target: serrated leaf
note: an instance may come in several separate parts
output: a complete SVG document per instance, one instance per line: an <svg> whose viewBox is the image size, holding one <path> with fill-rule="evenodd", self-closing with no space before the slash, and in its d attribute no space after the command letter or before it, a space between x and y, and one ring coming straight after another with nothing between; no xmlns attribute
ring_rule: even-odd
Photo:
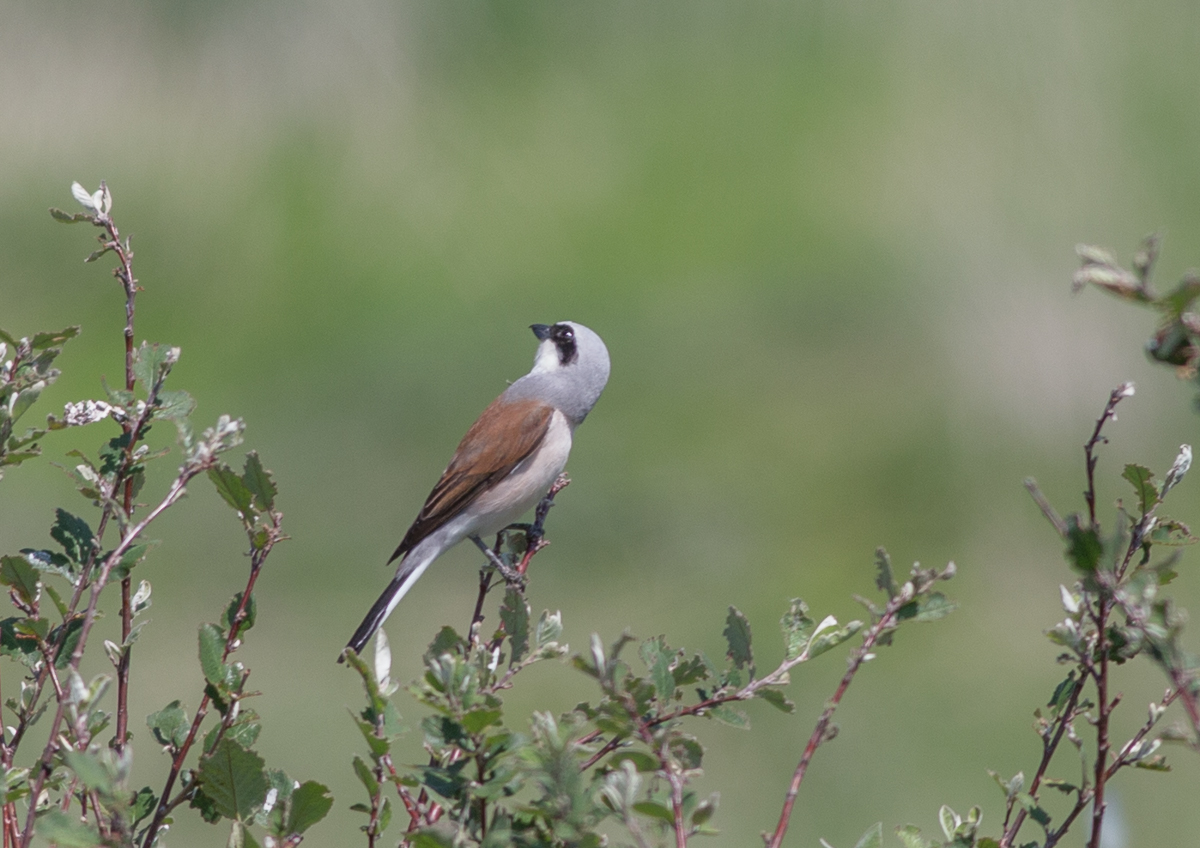
<svg viewBox="0 0 1200 848"><path fill-rule="evenodd" d="M228 466L223 463L219 463L208 470L208 476L223 499L243 517L250 515L250 509L253 498L253 494L246 486L242 479Z"/></svg>
<svg viewBox="0 0 1200 848"><path fill-rule="evenodd" d="M201 758L197 776L200 785L218 813L227 818L246 821L263 802L268 789L263 760L258 755L245 749L228 739L222 739L213 752Z"/></svg>
<svg viewBox="0 0 1200 848"><path fill-rule="evenodd" d="M185 419L194 411L196 404L194 399L188 392L181 390L162 390L157 394L154 418L173 421Z"/></svg>
<svg viewBox="0 0 1200 848"><path fill-rule="evenodd" d="M179 349L168 345L155 343L143 342L135 352L133 368L136 379L140 382L147 392L168 374L179 355Z"/></svg>
<svg viewBox="0 0 1200 848"><path fill-rule="evenodd" d="M1086 574L1091 574L1096 570L1103 548L1102 542L1095 528L1081 526L1079 515L1072 515L1067 518L1067 529L1068 547L1066 553L1067 558L1077 570Z"/></svg>
<svg viewBox="0 0 1200 848"><path fill-rule="evenodd" d="M669 700L674 694L676 686L675 679L670 666L675 653L666 645L664 635L644 641L639 647L639 654L650 672L650 678L653 683L657 698L665 702Z"/></svg>
<svg viewBox="0 0 1200 848"><path fill-rule="evenodd" d="M274 501L277 494L277 487L270 474L263 466L257 451L250 451L247 456L243 478L246 487L253 493L254 499L260 509L268 512L274 508Z"/></svg>
<svg viewBox="0 0 1200 848"><path fill-rule="evenodd" d="M786 713L793 713L795 709L795 704L783 694L780 690L768 687L759 688L755 693L756 697L766 701L773 706Z"/></svg>
<svg viewBox="0 0 1200 848"><path fill-rule="evenodd" d="M925 622L941 619L955 610L957 605L947 599L941 592L932 592L918 604L918 609L914 617L915 621Z"/></svg>
<svg viewBox="0 0 1200 848"><path fill-rule="evenodd" d="M190 727L190 722L179 700L174 700L161 710L150 714L147 718L147 724L155 739L164 747L178 748L185 740Z"/></svg>
<svg viewBox="0 0 1200 848"><path fill-rule="evenodd" d="M1121 476L1130 482L1134 490L1140 514L1145 515L1159 503L1159 496L1157 487L1154 482L1154 475L1148 468L1135 464L1127 464Z"/></svg>
<svg viewBox="0 0 1200 848"><path fill-rule="evenodd" d="M1170 547L1194 544L1198 540L1190 532L1189 527L1182 522L1175 519L1163 518L1158 520L1148 536L1153 544L1162 545Z"/></svg>
<svg viewBox="0 0 1200 848"><path fill-rule="evenodd" d="M38 573L24 557L6 556L0 557L0 584L7 586L26 604L31 606L37 603L39 595L39 586Z"/></svg>
<svg viewBox="0 0 1200 848"><path fill-rule="evenodd" d="M157 799L153 791L148 787L144 787L136 792L131 803L129 814L132 825L135 829L139 823L151 814L155 808Z"/></svg>
<svg viewBox="0 0 1200 848"><path fill-rule="evenodd" d="M84 563L94 548L94 534L86 521L59 508L56 511L56 520L51 530L51 536L63 547L66 554L71 560L77 563Z"/></svg>
<svg viewBox="0 0 1200 848"><path fill-rule="evenodd" d="M711 708L707 711L708 715L726 725L739 729L747 730L750 729L750 722L748 716L743 711L733 708L726 704L722 704Z"/></svg>
<svg viewBox="0 0 1200 848"><path fill-rule="evenodd" d="M59 222L68 223L74 223L93 220L92 216L88 213L84 212L76 213L67 213L60 209L52 207L48 210L53 218Z"/></svg>
<svg viewBox="0 0 1200 848"><path fill-rule="evenodd" d="M81 329L79 325L75 325L56 332L40 332L34 335L30 341L30 349L35 350L44 350L59 346L67 340L77 337Z"/></svg>
<svg viewBox="0 0 1200 848"><path fill-rule="evenodd" d="M781 620L781 627L783 634L786 660L790 660L800 656L811 637L815 623L810 617L808 608L802 599L794 598L791 602L788 610Z"/></svg>
<svg viewBox="0 0 1200 848"><path fill-rule="evenodd" d="M726 639L728 647L727 655L736 667L752 666L753 662L751 643L751 632L748 620L736 607L730 606L723 635Z"/></svg>
<svg viewBox="0 0 1200 848"><path fill-rule="evenodd" d="M288 816L286 828L288 834L300 834L324 818L332 807L333 799L327 787L314 781L306 781L294 790L290 797Z"/></svg>

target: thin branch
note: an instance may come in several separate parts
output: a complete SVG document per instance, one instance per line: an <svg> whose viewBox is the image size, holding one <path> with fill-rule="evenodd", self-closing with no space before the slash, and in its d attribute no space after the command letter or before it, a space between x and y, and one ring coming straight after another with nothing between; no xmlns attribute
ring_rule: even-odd
<svg viewBox="0 0 1200 848"><path fill-rule="evenodd" d="M809 765L819 746L829 738L830 725L835 712L855 676L881 637L896 627L900 609L915 597L925 591L932 582L932 577L926 585L913 587L911 583L905 585L912 591L903 591L891 598L878 619L868 630L864 636L862 644L851 653L848 667L832 697L821 714L807 743L791 779L776 828L770 838L763 837L767 848L779 848L788 828L799 788Z"/></svg>
<svg viewBox="0 0 1200 848"><path fill-rule="evenodd" d="M175 801L169 800L176 781L183 768L183 764L194 743L211 701L207 691L201 701L185 739L176 752L154 816L146 830L142 848L150 848L154 845L163 821L171 809L191 788L185 789ZM222 656L222 663L226 662L237 646L240 633L247 616L246 612L256 582L266 559L277 542L285 538L280 529L282 514L274 511L269 514L273 523L267 526L266 540L261 547L252 547L250 573L237 610L232 617ZM243 672L241 681L234 695L235 700L243 696L244 687L249 674L248 669ZM232 710L228 710L223 720L216 742L228 727L231 720ZM247 523L247 534L253 537L253 523Z"/></svg>
<svg viewBox="0 0 1200 848"><path fill-rule="evenodd" d="M1029 794L1037 801L1042 780L1067 728L1077 717L1076 708L1087 678L1082 673L1075 682L1066 705L1059 713L1056 720L1056 727L1051 738L1043 737L1043 755L1037 771L1030 785ZM1023 806L1017 811L1017 815L1010 828L1007 821L1014 807L1015 796L1009 800L1004 826L1004 832L999 844L1001 848L1009 848L1027 817L1028 812Z"/></svg>
<svg viewBox="0 0 1200 848"><path fill-rule="evenodd" d="M1107 443L1107 439L1100 434L1107 421L1116 419L1115 409L1121 400L1134 394L1134 385L1130 382L1125 382L1113 390L1102 414L1097 420L1091 437L1085 445L1086 470L1087 486L1084 493L1088 508L1090 526L1096 527L1095 503L1096 499L1094 472L1097 461L1094 449L1100 444Z"/></svg>

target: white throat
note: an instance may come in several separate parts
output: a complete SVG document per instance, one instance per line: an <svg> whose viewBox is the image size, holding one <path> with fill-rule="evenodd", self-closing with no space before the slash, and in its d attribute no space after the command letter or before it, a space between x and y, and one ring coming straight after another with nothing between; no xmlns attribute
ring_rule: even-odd
<svg viewBox="0 0 1200 848"><path fill-rule="evenodd" d="M540 343L536 353L533 367L530 373L535 374L550 373L561 368L557 349L553 341L547 340Z"/></svg>

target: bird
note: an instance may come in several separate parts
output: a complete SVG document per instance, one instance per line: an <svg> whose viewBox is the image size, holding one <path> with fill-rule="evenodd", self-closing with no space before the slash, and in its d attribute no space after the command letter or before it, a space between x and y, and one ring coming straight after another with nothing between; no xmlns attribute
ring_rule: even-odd
<svg viewBox="0 0 1200 848"><path fill-rule="evenodd" d="M490 558L491 551L481 538L509 526L542 499L565 468L575 431L595 405L608 381L611 360L603 340L589 328L571 320L550 324L529 325L539 342L531 371L514 382L487 407L463 437L449 463L387 563L399 560L396 573L364 618L338 659L342 663L347 649L359 653L411 587L441 554L465 539L470 539Z"/></svg>

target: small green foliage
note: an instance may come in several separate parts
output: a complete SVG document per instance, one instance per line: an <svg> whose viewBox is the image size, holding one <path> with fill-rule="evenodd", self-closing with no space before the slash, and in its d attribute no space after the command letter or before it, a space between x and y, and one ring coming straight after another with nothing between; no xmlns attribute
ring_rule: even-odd
<svg viewBox="0 0 1200 848"><path fill-rule="evenodd" d="M227 675L227 669L223 661L223 656L226 638L224 632L214 624L202 624L199 629L199 656L202 671L206 680L214 686L220 687L226 685Z"/></svg>
<svg viewBox="0 0 1200 848"><path fill-rule="evenodd" d="M736 668L750 667L753 673L753 657L751 647L751 634L749 622L739 610L731 606L726 621L726 626L723 632L728 646L727 655Z"/></svg>
<svg viewBox="0 0 1200 848"><path fill-rule="evenodd" d="M92 846L103 846L105 842L96 826L83 824L75 817L70 816L57 809L53 809L38 818L36 829L37 834L48 843L53 844L61 848L92 848Z"/></svg>
<svg viewBox="0 0 1200 848"><path fill-rule="evenodd" d="M0 583L7 587L25 604L30 607L36 607L40 594L40 586L36 570L31 566L25 558L13 556L3 556L0 560Z"/></svg>
<svg viewBox="0 0 1200 848"><path fill-rule="evenodd" d="M1095 571L1099 563L1103 546L1096 528L1081 524L1081 517L1077 515L1072 515L1067 518L1068 546L1066 554L1068 559L1077 570L1085 574L1089 574Z"/></svg>
<svg viewBox="0 0 1200 848"><path fill-rule="evenodd" d="M268 787L264 769L264 761L256 754L247 750L231 740L223 739L211 753L201 758L197 772L199 788L212 804L213 810L223 817L246 822L265 800Z"/></svg>
<svg viewBox="0 0 1200 848"><path fill-rule="evenodd" d="M185 740L191 724L179 700L174 700L161 710L150 714L147 718L147 724L156 740L165 747L172 750L178 749Z"/></svg>
<svg viewBox="0 0 1200 848"><path fill-rule="evenodd" d="M1127 464L1122 475L1133 486L1136 502L1141 515L1145 515L1155 508L1160 501L1158 486L1154 483L1154 475L1148 468L1135 464Z"/></svg>
<svg viewBox="0 0 1200 848"><path fill-rule="evenodd" d="M60 508L55 510L56 520L49 534L62 546L67 557L75 563L83 564L95 550L96 542L93 532L86 521Z"/></svg>

